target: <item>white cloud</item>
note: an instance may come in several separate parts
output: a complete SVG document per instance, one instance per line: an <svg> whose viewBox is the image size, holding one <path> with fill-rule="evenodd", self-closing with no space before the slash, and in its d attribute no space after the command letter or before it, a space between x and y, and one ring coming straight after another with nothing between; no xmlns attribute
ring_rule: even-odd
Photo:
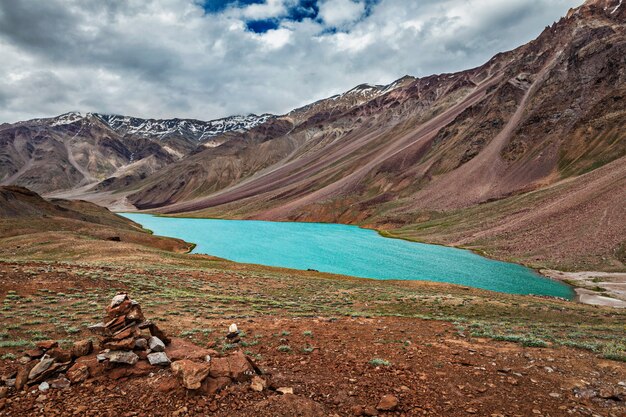
<svg viewBox="0 0 626 417"><path fill-rule="evenodd" d="M71 110L106 112L147 117L188 117L208 119L249 112L284 113L298 106L351 88L363 82L387 83L406 74L421 76L464 69L481 64L498 52L515 47L537 36L544 28L583 0L513 0L506 2L491 0L381 0L364 18L363 3L335 0L324 3L318 20L282 21L278 28L259 35L246 30L246 20L283 15L283 8L294 4L295 0L269 1L255 8L229 9L219 14L206 14L196 0L164 0L113 2L98 0L48 0L44 2L0 1L0 123L58 114ZM337 33L327 30L334 25L343 25ZM333 3L337 9L327 9Z"/></svg>
<svg viewBox="0 0 626 417"><path fill-rule="evenodd" d="M320 6L319 15L324 22L330 26L336 27L340 27L346 24L355 22L357 20L362 16L365 10L365 5L362 1L344 0L324 0Z"/></svg>
<svg viewBox="0 0 626 417"><path fill-rule="evenodd" d="M252 4L244 8L241 13L242 16L248 19L254 20L258 20L272 18L280 16L286 14L286 6L284 0L267 0L266 3L256 4Z"/></svg>
<svg viewBox="0 0 626 417"><path fill-rule="evenodd" d="M277 49L281 48L287 44L290 39L291 31L287 29L282 28L274 30L271 30L263 34L258 35L262 42L270 49Z"/></svg>

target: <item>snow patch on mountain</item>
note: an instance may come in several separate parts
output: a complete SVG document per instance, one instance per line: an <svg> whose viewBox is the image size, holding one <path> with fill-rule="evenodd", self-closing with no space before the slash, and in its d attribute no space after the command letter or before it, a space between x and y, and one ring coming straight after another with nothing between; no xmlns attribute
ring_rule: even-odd
<svg viewBox="0 0 626 417"><path fill-rule="evenodd" d="M92 113L69 112L49 120L50 126L61 126L95 118L102 122L117 132L124 135L133 135L156 139L162 139L179 136L193 139L201 142L227 132L238 131L246 131L269 120L276 116L269 114L256 115L252 114L243 116L239 115L214 120L206 121L191 119L145 119L127 116Z"/></svg>
<svg viewBox="0 0 626 417"><path fill-rule="evenodd" d="M77 112L70 112L61 115L51 120L53 120L50 126L60 126L74 123L83 119L85 117L81 113Z"/></svg>
<svg viewBox="0 0 626 417"><path fill-rule="evenodd" d="M269 114L257 115L252 114L244 116L238 115L210 121L203 121L192 119L144 119L126 116L97 114L97 116L114 130L122 134L128 134L160 139L178 136L190 137L198 141L203 141L227 132L249 130L263 123L275 116Z"/></svg>

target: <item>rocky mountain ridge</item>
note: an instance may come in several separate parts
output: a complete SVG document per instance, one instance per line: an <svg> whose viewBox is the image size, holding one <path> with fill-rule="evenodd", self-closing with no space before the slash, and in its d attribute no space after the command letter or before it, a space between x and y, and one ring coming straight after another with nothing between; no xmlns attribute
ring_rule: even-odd
<svg viewBox="0 0 626 417"><path fill-rule="evenodd" d="M206 141L216 136L229 132L243 132L265 122L275 115L265 114L258 116L254 114L229 116L224 118L206 121L194 119L146 119L128 116L94 113L69 112L49 119L37 119L24 123L35 122L47 123L53 127L75 123L84 119L97 118L116 132L122 135L135 135L148 138L161 139L177 136L188 138L199 142Z"/></svg>

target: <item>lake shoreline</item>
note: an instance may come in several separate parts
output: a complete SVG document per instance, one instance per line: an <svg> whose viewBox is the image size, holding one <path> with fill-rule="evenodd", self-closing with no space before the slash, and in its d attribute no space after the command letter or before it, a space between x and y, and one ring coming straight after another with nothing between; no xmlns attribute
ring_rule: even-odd
<svg viewBox="0 0 626 417"><path fill-rule="evenodd" d="M302 270L312 269L329 273L380 280L415 280L447 283L512 294L545 296L573 300L576 294L569 284L541 275L535 270L519 264L490 258L471 249L397 239L379 230L361 226L337 223L309 222L276 222L259 220L188 218L134 212L122 215L161 235L173 237L197 244L196 251L235 262L255 264Z"/></svg>
<svg viewBox="0 0 626 417"><path fill-rule="evenodd" d="M573 287L576 293L575 301L584 304L599 306L606 306L616 308L626 308L626 273L615 272L617 273L592 271L569 272L547 269L540 270L544 276L563 282Z"/></svg>

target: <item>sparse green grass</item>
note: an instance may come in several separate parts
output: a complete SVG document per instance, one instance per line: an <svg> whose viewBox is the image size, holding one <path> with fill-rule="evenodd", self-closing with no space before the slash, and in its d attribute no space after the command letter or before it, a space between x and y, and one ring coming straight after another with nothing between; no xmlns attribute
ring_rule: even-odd
<svg viewBox="0 0 626 417"><path fill-rule="evenodd" d="M0 342L0 348L5 348L24 347L31 347L35 345L30 341L28 340L3 340L1 341Z"/></svg>
<svg viewBox="0 0 626 417"><path fill-rule="evenodd" d="M102 287L83 289L63 288L63 293L53 289L31 293L24 297L33 300L26 304L16 301L17 292L13 292L14 299L4 299L0 311L0 322L7 323L0 332L0 342L23 341L24 345L41 338L79 338L84 326L101 320L104 306L117 291L129 291L141 304L146 317L176 329L176 334L204 346L214 334L214 329L203 328L202 319L226 319L242 326L248 318L267 316L302 317L326 317L329 322L337 321L339 317L377 317L381 316L448 321L467 337L482 337L508 341L531 347L563 346L588 350L608 359L621 360L626 354L623 324L626 320L626 312L600 309L564 301L467 290L452 286L426 286L380 281L367 281L311 275L302 278L296 273L266 269L230 270L227 264L210 261L184 261L189 264L122 266L115 264L66 264L46 263L46 273L35 267L21 267L24 273L35 275L63 270L103 283ZM246 349L257 345L264 335L254 333L238 344ZM215 331L218 346L225 350L233 349L232 345L222 345L224 328ZM279 338L291 337L291 332L284 330L272 335ZM314 338L313 330L305 330L300 334L306 338ZM407 347L406 338L389 341ZM305 353L309 344L297 348ZM280 346L288 346L288 342L280 341Z"/></svg>
<svg viewBox="0 0 626 417"><path fill-rule="evenodd" d="M277 350L281 352L286 353L291 352L292 349L291 348L289 345L281 345L277 347Z"/></svg>
<svg viewBox="0 0 626 417"><path fill-rule="evenodd" d="M387 367L391 366L391 363L388 361L384 359L378 358L374 358L369 361L370 366L371 365L377 367L383 366Z"/></svg>

